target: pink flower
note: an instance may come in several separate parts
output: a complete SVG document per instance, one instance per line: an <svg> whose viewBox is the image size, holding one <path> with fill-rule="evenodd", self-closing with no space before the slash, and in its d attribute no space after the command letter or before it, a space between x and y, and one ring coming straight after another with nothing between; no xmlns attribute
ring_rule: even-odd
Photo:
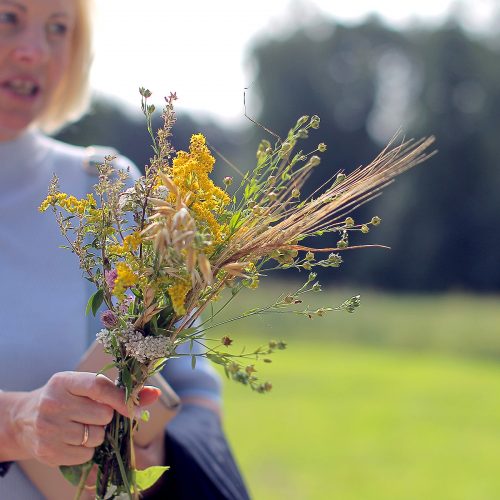
<svg viewBox="0 0 500 500"><path fill-rule="evenodd" d="M105 280L108 287L111 292L113 290L115 285L115 281L117 277L117 273L116 269L113 269L109 271L105 270Z"/></svg>
<svg viewBox="0 0 500 500"><path fill-rule="evenodd" d="M110 329L118 325L118 319L116 315L113 311L109 310L105 310L101 315L101 320L103 324L106 328Z"/></svg>
<svg viewBox="0 0 500 500"><path fill-rule="evenodd" d="M129 306L133 300L133 297L126 295L125 297L119 305L119 312L123 314L127 313Z"/></svg>

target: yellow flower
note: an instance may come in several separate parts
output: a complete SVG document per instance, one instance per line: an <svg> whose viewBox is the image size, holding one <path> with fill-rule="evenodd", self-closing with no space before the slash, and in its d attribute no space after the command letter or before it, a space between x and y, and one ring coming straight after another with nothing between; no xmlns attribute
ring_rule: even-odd
<svg viewBox="0 0 500 500"><path fill-rule="evenodd" d="M67 198L68 195L64 193L58 193L56 194L49 194L46 198L41 204L39 208L39 211L43 212L47 210L49 206L54 206Z"/></svg>
<svg viewBox="0 0 500 500"><path fill-rule="evenodd" d="M176 283L168 288L168 292L171 299L173 308L176 314L180 316L186 314L185 303L185 299L187 294L192 288L190 283L186 281L177 281Z"/></svg>
<svg viewBox="0 0 500 500"><path fill-rule="evenodd" d="M214 211L219 211L231 201L226 192L214 184L209 175L213 168L215 161L206 144L205 137L201 134L196 134L191 137L189 152L182 151L178 152L176 157L173 161L172 172L172 180L179 189L180 196L184 199L189 194L189 204L196 216L197 222L201 222L211 233L214 243L221 242L221 228L216 219ZM172 193L169 199L172 203L176 201L176 195Z"/></svg>
<svg viewBox="0 0 500 500"><path fill-rule="evenodd" d="M133 252L137 250L142 241L142 237L138 231L126 236L125 237L122 245L110 245L108 249L110 253L118 255L123 255L129 252Z"/></svg>
<svg viewBox="0 0 500 500"><path fill-rule="evenodd" d="M48 207L58 205L69 213L83 215L87 208L93 208L97 205L92 194L87 195L86 199L78 199L74 196L69 196L65 193L49 194L46 199L42 203L39 208L40 212L46 211Z"/></svg>
<svg viewBox="0 0 500 500"><path fill-rule="evenodd" d="M138 282L138 278L127 264L123 262L116 263L117 276L115 280L113 289L113 293L117 298L121 300L125 297L125 293L126 289L134 285Z"/></svg>

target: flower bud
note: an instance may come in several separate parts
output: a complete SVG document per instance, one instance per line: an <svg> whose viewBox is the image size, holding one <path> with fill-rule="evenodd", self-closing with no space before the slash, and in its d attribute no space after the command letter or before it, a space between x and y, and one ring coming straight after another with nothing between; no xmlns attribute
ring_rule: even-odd
<svg viewBox="0 0 500 500"><path fill-rule="evenodd" d="M231 345L233 341L230 337L226 336L224 336L223 338L222 336L221 343L225 346L229 346Z"/></svg>
<svg viewBox="0 0 500 500"><path fill-rule="evenodd" d="M118 324L118 319L116 315L113 311L109 310L105 310L101 315L101 320L103 324L106 328L111 329L117 326Z"/></svg>
<svg viewBox="0 0 500 500"><path fill-rule="evenodd" d="M320 143L317 148L319 152L325 152L327 149L327 145L324 143Z"/></svg>
<svg viewBox="0 0 500 500"><path fill-rule="evenodd" d="M306 165L306 167L312 168L317 166L320 164L321 160L322 159L318 156L315 155L311 157Z"/></svg>
<svg viewBox="0 0 500 500"><path fill-rule="evenodd" d="M320 124L320 120L319 116L315 115L313 115L310 122L311 128L316 129L318 129Z"/></svg>
<svg viewBox="0 0 500 500"><path fill-rule="evenodd" d="M262 140L259 145L257 151L256 155L258 159L261 155L267 154L267 153L271 146L269 141L265 140Z"/></svg>
<svg viewBox="0 0 500 500"><path fill-rule="evenodd" d="M282 156L283 156L287 154L292 150L293 146L293 144L287 141L286 141L284 142L283 143L281 147L280 154Z"/></svg>
<svg viewBox="0 0 500 500"><path fill-rule="evenodd" d="M371 221L371 224L375 226L378 226L381 222L381 218L377 216L374 216Z"/></svg>
<svg viewBox="0 0 500 500"><path fill-rule="evenodd" d="M309 116L305 115L303 116L297 120L296 127L297 128L301 127L305 124L306 124L309 119Z"/></svg>
<svg viewBox="0 0 500 500"><path fill-rule="evenodd" d="M354 219L351 217L347 217L344 223L346 227L353 227L355 222L354 223Z"/></svg>
<svg viewBox="0 0 500 500"><path fill-rule="evenodd" d="M230 176L225 176L223 180L224 185L228 186L232 185L233 181L233 178Z"/></svg>
<svg viewBox="0 0 500 500"><path fill-rule="evenodd" d="M292 198L296 198L300 197L300 190L296 188L293 189L291 194Z"/></svg>
<svg viewBox="0 0 500 500"><path fill-rule="evenodd" d="M364 223L361 227L361 232L365 234L369 232L369 227L365 224Z"/></svg>
<svg viewBox="0 0 500 500"><path fill-rule="evenodd" d="M342 263L342 259L340 255L338 254L330 253L327 260L328 260L328 263L333 267L338 267Z"/></svg>
<svg viewBox="0 0 500 500"><path fill-rule="evenodd" d="M150 96L152 95L151 91L143 87L140 87L139 90L140 95L146 98L152 97Z"/></svg>

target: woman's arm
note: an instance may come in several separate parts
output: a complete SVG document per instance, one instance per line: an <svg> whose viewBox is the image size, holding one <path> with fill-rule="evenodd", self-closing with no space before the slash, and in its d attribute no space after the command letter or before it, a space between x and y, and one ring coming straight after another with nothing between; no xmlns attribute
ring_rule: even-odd
<svg viewBox="0 0 500 500"><path fill-rule="evenodd" d="M0 448L0 462L12 461L29 458L28 452L21 449L17 440L17 431L15 423L15 416L18 406L22 404L23 400L26 396L26 393L20 392L0 392L0 441L2 445Z"/></svg>

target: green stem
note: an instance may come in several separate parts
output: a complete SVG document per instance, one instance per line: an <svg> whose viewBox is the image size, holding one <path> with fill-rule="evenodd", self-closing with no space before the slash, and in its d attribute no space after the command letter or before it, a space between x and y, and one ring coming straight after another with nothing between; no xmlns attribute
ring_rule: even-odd
<svg viewBox="0 0 500 500"><path fill-rule="evenodd" d="M91 461L85 465L82 469L82 473L76 494L75 495L74 500L79 500L84 489L84 487L93 465L93 461Z"/></svg>
<svg viewBox="0 0 500 500"><path fill-rule="evenodd" d="M119 466L122 479L124 484L127 489L127 493L130 499L131 500L133 500L132 494L130 490L130 486L125 468L120 452L120 450L116 442L117 441L112 441L111 444L117 460Z"/></svg>

